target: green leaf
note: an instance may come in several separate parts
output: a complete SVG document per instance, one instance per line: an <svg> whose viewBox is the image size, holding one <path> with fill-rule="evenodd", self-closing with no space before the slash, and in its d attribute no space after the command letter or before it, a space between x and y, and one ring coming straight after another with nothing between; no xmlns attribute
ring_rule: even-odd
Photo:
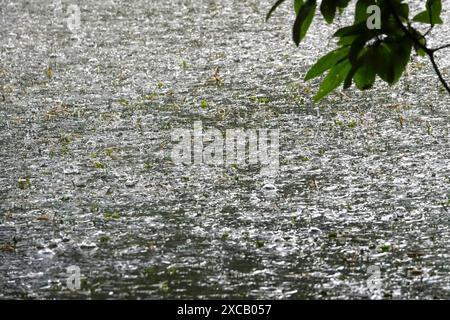
<svg viewBox="0 0 450 320"><path fill-rule="evenodd" d="M316 0L307 0L301 7L294 23L293 30L293 39L297 47L301 41L305 36L309 28L314 17L316 6Z"/></svg>
<svg viewBox="0 0 450 320"><path fill-rule="evenodd" d="M440 17L442 10L442 5L441 0L427 0L426 5L427 11L429 12L430 18L432 24L442 24L443 22Z"/></svg>
<svg viewBox="0 0 450 320"><path fill-rule="evenodd" d="M352 66L352 67L348 74L347 75L345 79L343 88L346 89L348 89L352 84L352 79L354 76L359 67L359 65L355 65L357 64L353 65Z"/></svg>
<svg viewBox="0 0 450 320"><path fill-rule="evenodd" d="M357 61L361 52L364 48L366 43L369 39L369 38L368 34L362 34L362 35L355 39L354 40L350 47L349 55L349 59L352 63L353 65Z"/></svg>
<svg viewBox="0 0 450 320"><path fill-rule="evenodd" d="M333 36L336 37L345 37L354 35L358 35L369 31L369 29L367 29L367 26L365 21L355 24L350 26L344 27L336 31Z"/></svg>
<svg viewBox="0 0 450 320"><path fill-rule="evenodd" d="M352 65L352 67L346 78L344 82L344 89L346 89L350 87L352 83L352 80L354 76L360 67L363 62L363 60L360 56L362 52L366 52L368 50L365 47L366 40L364 34L357 39L356 38L350 48L350 50L348 58Z"/></svg>
<svg viewBox="0 0 450 320"><path fill-rule="evenodd" d="M400 78L405 69L407 64L409 61L412 48L412 41L406 37L399 41L396 39L389 39L373 47L371 60L376 67L376 72L380 77L384 81L391 85L395 84Z"/></svg>
<svg viewBox="0 0 450 320"><path fill-rule="evenodd" d="M401 18L403 19L401 20L408 21L409 19L409 5L407 4L402 3L396 8L398 16Z"/></svg>
<svg viewBox="0 0 450 320"><path fill-rule="evenodd" d="M294 11L297 16L299 12L302 5L303 5L304 1L302 0L294 0Z"/></svg>
<svg viewBox="0 0 450 320"><path fill-rule="evenodd" d="M381 31L386 35L390 36L401 37L404 35L403 30L399 27L398 23L394 17L394 16L390 15L388 16L382 16L381 27Z"/></svg>
<svg viewBox="0 0 450 320"><path fill-rule="evenodd" d="M272 7L269 11L266 16L266 21L269 20L269 19L273 13L278 7L278 6L282 4L285 0L278 0Z"/></svg>
<svg viewBox="0 0 450 320"><path fill-rule="evenodd" d="M354 41L359 37L354 35L352 36L347 36L341 37L338 41L338 45L343 46L350 46L353 42Z"/></svg>
<svg viewBox="0 0 450 320"><path fill-rule="evenodd" d="M372 88L375 81L376 75L375 71L371 65L369 64L363 64L356 72L354 76L355 85L356 85L358 89L362 90L366 90Z"/></svg>
<svg viewBox="0 0 450 320"><path fill-rule="evenodd" d="M337 0L323 0L320 7L320 10L323 16L327 23L332 23L334 19L336 13L337 5Z"/></svg>
<svg viewBox="0 0 450 320"><path fill-rule="evenodd" d="M432 16L431 21L430 19L430 15L428 11L423 11L415 16L413 19L414 22L424 23L432 25L441 24L443 23L442 19L438 16Z"/></svg>
<svg viewBox="0 0 450 320"><path fill-rule="evenodd" d="M411 53L413 45L412 41L408 37L404 37L400 42L394 40L393 42L389 44L393 53L393 57L394 75L394 81L390 84L395 84L401 77L406 67L410 60Z"/></svg>
<svg viewBox="0 0 450 320"><path fill-rule="evenodd" d="M343 9L347 7L350 1L351 0L322 0L320 8L322 14L327 23L332 23L334 19L336 14L336 10L339 9L340 13L343 13Z"/></svg>
<svg viewBox="0 0 450 320"><path fill-rule="evenodd" d="M349 47L341 47L327 54L319 59L310 69L306 75L304 80L306 81L314 78L320 75L324 72L328 70L339 62L347 56L349 52Z"/></svg>
<svg viewBox="0 0 450 320"><path fill-rule="evenodd" d="M368 19L367 8L372 5L376 5L375 0L358 0L358 1L355 8L355 17L354 24L356 24L367 20Z"/></svg>
<svg viewBox="0 0 450 320"><path fill-rule="evenodd" d="M347 7L350 1L351 0L337 0L337 7L342 9Z"/></svg>
<svg viewBox="0 0 450 320"><path fill-rule="evenodd" d="M441 24L443 23L442 18L441 20L440 15L442 11L442 5L441 0L427 0L426 5L426 10L416 15L413 19L413 21L432 25Z"/></svg>
<svg viewBox="0 0 450 320"><path fill-rule="evenodd" d="M376 73L373 62L371 59L371 54L370 52L371 48L368 48L363 54L361 58L361 62L359 67L354 75L355 84L358 89L363 90L369 89L373 86L376 77Z"/></svg>
<svg viewBox="0 0 450 320"><path fill-rule="evenodd" d="M346 59L331 68L327 75L324 79L318 92L314 97L314 101L317 102L327 95L339 86L344 80L346 78L352 67L350 61Z"/></svg>
<svg viewBox="0 0 450 320"><path fill-rule="evenodd" d="M376 66L376 72L379 77L386 82L390 83L393 82L394 77L394 72L391 59L391 55L392 53L389 47L385 43L381 43L373 47L372 54L372 58Z"/></svg>
<svg viewBox="0 0 450 320"><path fill-rule="evenodd" d="M413 21L415 22L426 23L431 24L431 22L429 18L429 14L428 11L423 11L413 17Z"/></svg>

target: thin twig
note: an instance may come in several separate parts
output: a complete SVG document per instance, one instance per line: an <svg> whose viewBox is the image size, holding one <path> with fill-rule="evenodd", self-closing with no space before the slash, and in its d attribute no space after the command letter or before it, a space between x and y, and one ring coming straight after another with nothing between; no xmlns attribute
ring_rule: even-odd
<svg viewBox="0 0 450 320"><path fill-rule="evenodd" d="M433 24L424 34L422 37L424 38L425 37L433 30L434 26Z"/></svg>
<svg viewBox="0 0 450 320"><path fill-rule="evenodd" d="M436 73L438 76L441 82L444 86L444 87L450 95L450 88L449 86L443 77L435 61L435 59L433 54L429 54L429 57L434 69L435 69Z"/></svg>
<svg viewBox="0 0 450 320"><path fill-rule="evenodd" d="M440 47L432 49L429 49L434 52L447 48L449 48L450 46L450 44L445 44L447 45L444 45Z"/></svg>

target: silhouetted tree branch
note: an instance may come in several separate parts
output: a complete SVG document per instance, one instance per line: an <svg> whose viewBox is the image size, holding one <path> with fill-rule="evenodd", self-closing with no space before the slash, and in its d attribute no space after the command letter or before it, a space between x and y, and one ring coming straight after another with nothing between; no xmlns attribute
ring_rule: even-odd
<svg viewBox="0 0 450 320"><path fill-rule="evenodd" d="M389 5L395 20L401 29L405 34L407 36L413 41L415 45L424 51L428 56L431 62L435 72L437 75L440 81L448 93L450 94L450 87L444 78L435 60L434 53L439 50L450 47L450 44L444 45L438 48L434 49L429 48L425 45L413 34L406 27L402 22L396 11L389 0ZM429 29L431 30L433 26Z"/></svg>

